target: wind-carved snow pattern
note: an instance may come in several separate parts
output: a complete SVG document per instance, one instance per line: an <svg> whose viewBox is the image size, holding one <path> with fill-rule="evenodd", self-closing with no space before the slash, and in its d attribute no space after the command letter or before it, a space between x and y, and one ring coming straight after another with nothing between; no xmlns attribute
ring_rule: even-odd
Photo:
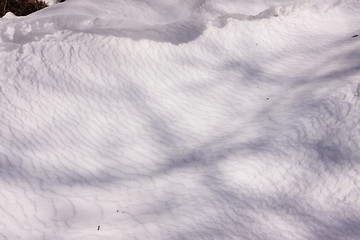
<svg viewBox="0 0 360 240"><path fill-rule="evenodd" d="M299 4L294 1L243 1L244 6L235 1L123 1L69 0L25 17L0 19L0 239L282 239L331 240L360 238L360 189L360 149L359 100L360 40L351 36L359 34L359 1L307 1Z"/></svg>

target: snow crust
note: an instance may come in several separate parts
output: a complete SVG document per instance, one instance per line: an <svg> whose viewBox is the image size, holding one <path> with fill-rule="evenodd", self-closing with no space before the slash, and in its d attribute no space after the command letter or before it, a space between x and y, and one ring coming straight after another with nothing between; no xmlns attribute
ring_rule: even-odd
<svg viewBox="0 0 360 240"><path fill-rule="evenodd" d="M267 240L296 239L317 240L360 239L360 118L359 98L360 70L360 36L360 4L359 0L295 1L285 0L243 1L221 0L68 0L24 17L7 14L0 23L0 239L255 239Z"/></svg>

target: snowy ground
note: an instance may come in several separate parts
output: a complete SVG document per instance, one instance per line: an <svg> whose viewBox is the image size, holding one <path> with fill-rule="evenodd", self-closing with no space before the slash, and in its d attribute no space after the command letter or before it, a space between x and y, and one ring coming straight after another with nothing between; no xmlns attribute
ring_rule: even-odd
<svg viewBox="0 0 360 240"><path fill-rule="evenodd" d="M15 17L8 13L0 22L0 239L219 239L274 240L288 239L325 240L360 239L360 37L353 37L360 34L360 0L283 1L275 0L254 1L246 0L68 0L25 17Z"/></svg>

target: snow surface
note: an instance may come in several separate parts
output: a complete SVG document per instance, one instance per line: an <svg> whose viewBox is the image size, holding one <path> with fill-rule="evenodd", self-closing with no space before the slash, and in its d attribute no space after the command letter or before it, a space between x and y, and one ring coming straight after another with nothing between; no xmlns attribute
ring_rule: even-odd
<svg viewBox="0 0 360 240"><path fill-rule="evenodd" d="M360 98L360 37L352 37L360 33L360 0L296 1L266 0L262 1L238 0L68 0L24 17L7 14L0 23L0 239L229 239L270 240L293 239L321 240L360 239Z"/></svg>

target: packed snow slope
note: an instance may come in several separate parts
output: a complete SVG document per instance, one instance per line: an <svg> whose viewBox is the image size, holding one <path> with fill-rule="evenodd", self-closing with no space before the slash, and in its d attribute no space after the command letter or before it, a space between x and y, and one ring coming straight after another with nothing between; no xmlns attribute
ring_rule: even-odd
<svg viewBox="0 0 360 240"><path fill-rule="evenodd" d="M329 240L360 239L360 36L360 0L283 1L275 0L254 1L246 0L68 0L24 17L17 17L9 13L0 22L0 239L53 239L156 239Z"/></svg>

